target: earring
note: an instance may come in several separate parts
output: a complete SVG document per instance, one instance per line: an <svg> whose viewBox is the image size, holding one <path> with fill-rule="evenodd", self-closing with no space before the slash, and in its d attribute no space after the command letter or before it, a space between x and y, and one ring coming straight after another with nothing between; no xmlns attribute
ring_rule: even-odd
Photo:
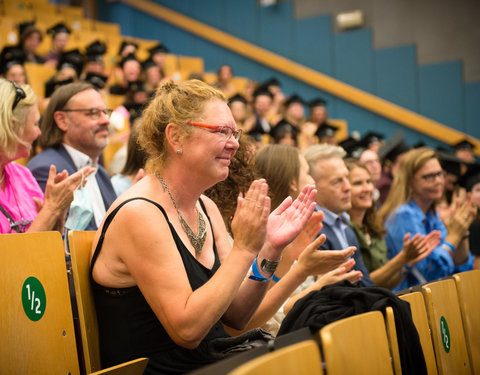
<svg viewBox="0 0 480 375"><path fill-rule="evenodd" d="M182 150L180 149L179 149L176 151L178 155L181 155L182 154Z"/></svg>

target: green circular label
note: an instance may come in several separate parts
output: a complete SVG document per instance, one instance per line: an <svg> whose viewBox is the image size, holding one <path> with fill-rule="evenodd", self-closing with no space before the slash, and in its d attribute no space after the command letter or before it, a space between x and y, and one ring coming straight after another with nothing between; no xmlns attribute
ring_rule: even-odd
<svg viewBox="0 0 480 375"><path fill-rule="evenodd" d="M450 336L448 326L446 320L443 315L442 317L441 315L440 322L440 332L443 345L444 349L448 354L450 350L451 341L450 343Z"/></svg>
<svg viewBox="0 0 480 375"><path fill-rule="evenodd" d="M38 279L32 276L26 279L23 285L22 290L22 302L25 313L29 319L33 321L37 321L41 319L44 314L46 306L46 295L44 289L42 285Z"/></svg>

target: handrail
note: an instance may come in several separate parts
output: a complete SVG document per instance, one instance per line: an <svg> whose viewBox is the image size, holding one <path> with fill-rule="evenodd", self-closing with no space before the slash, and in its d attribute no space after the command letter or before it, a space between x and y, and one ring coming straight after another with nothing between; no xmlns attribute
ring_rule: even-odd
<svg viewBox="0 0 480 375"><path fill-rule="evenodd" d="M166 22L225 48L290 76L363 108L448 144L452 145L464 139L468 139L477 149L476 154L480 156L480 140L443 124L359 89L309 68L217 29L163 6L147 0L117 0Z"/></svg>

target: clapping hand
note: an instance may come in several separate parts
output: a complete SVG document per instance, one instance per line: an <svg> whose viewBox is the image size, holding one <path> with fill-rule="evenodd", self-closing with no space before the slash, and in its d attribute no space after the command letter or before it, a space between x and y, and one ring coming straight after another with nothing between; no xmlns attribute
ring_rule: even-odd
<svg viewBox="0 0 480 375"><path fill-rule="evenodd" d="M311 216L315 207L315 198L317 192L313 185L306 185L302 190L298 197L292 202L292 197L287 197L269 216L267 224L267 231L266 236L267 240L273 248L280 251L296 237L304 227Z"/></svg>

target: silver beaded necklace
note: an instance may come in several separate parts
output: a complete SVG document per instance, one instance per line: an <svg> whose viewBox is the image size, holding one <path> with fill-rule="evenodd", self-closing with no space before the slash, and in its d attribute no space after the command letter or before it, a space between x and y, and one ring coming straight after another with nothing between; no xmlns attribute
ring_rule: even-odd
<svg viewBox="0 0 480 375"><path fill-rule="evenodd" d="M182 216L172 195L168 187L165 182L159 174L155 171L155 175L162 185L165 192L167 192L176 210L181 224L191 244L194 248L196 252L201 253L203 249L203 246L206 240L206 225L203 217L200 213L196 207L195 208L198 218L198 223L197 234L194 233Z"/></svg>

